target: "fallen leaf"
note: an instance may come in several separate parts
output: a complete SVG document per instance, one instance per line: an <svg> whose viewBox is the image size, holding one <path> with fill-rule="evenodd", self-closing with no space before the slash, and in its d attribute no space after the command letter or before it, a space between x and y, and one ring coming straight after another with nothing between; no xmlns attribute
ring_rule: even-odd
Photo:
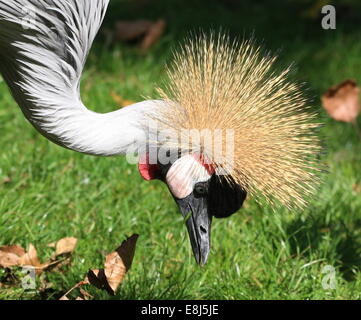
<svg viewBox="0 0 361 320"><path fill-rule="evenodd" d="M15 254L20 257L24 255L26 252L24 248L18 245L12 245L8 246L4 246L0 247L0 251L5 252L11 253Z"/></svg>
<svg viewBox="0 0 361 320"><path fill-rule="evenodd" d="M54 242L50 243L47 245L47 247L54 248L56 247L56 243Z"/></svg>
<svg viewBox="0 0 361 320"><path fill-rule="evenodd" d="M13 245L9 246L4 246L0 247L0 268L7 268L19 265L20 263L20 258L25 254L25 250L21 247L17 245Z"/></svg>
<svg viewBox="0 0 361 320"><path fill-rule="evenodd" d="M54 264L54 262L45 264L41 264L38 258L36 249L31 243L27 252L21 247L17 245L8 246L4 246L0 248L0 267L4 268L8 268L16 266L25 266L32 267L36 269L36 273L39 274L50 265Z"/></svg>
<svg viewBox="0 0 361 320"><path fill-rule="evenodd" d="M126 271L125 263L124 263L122 259L119 255L118 252L114 252L108 255L107 254L105 265L105 275L108 283L112 291L115 292L119 285L122 281L125 275Z"/></svg>
<svg viewBox="0 0 361 320"><path fill-rule="evenodd" d="M321 98L323 106L331 117L336 120L341 121L347 122L355 124L356 123L356 119L360 111L360 101L359 99L360 89L357 84L354 80L346 80L340 84L329 89L323 94Z"/></svg>
<svg viewBox="0 0 361 320"><path fill-rule="evenodd" d="M29 244L29 248L25 255L24 255L20 258L19 265L22 266L26 266L33 267L38 275L40 274L51 267L54 267L64 260L58 260L54 261L52 260L48 262L44 263L41 263L38 257L36 248L31 244Z"/></svg>
<svg viewBox="0 0 361 320"><path fill-rule="evenodd" d="M56 243L56 250L55 255L56 257L65 254L69 254L73 252L76 246L78 240L76 239L78 238L71 237L67 237L60 240Z"/></svg>
<svg viewBox="0 0 361 320"><path fill-rule="evenodd" d="M80 294L75 300L87 300L94 297L81 287L85 285L92 285L101 290L106 290L109 294L114 295L117 289L123 280L126 273L130 268L134 257L137 240L139 236L136 234L128 238L113 252L107 255L104 267L103 269L90 269L87 274L84 280L78 283L65 293L59 300L69 300L68 295L75 289L79 288Z"/></svg>
<svg viewBox="0 0 361 320"><path fill-rule="evenodd" d="M160 20L155 23L151 25L149 29L140 46L143 51L147 50L153 46L160 39L164 32L166 27L166 23L164 20Z"/></svg>
<svg viewBox="0 0 361 320"><path fill-rule="evenodd" d="M75 238L64 238L57 242L56 247L56 252L51 260L45 263L41 263L38 257L36 248L31 243L27 252L22 247L17 245L5 246L0 247L0 268L9 268L17 266L31 267L35 269L35 270L38 275L47 270L53 269L56 267L58 268L66 263L69 259L69 255L73 251L77 241ZM69 254L65 258L58 259L56 257L64 254Z"/></svg>
<svg viewBox="0 0 361 320"><path fill-rule="evenodd" d="M4 252L0 251L0 267L3 268L7 268L19 265L19 261L20 259L16 254Z"/></svg>
<svg viewBox="0 0 361 320"><path fill-rule="evenodd" d="M138 40L140 44L140 48L144 51L148 49L156 43L164 33L166 26L166 22L162 19L155 22L147 20L121 21L117 22L115 28L115 32L113 36L114 41L136 41Z"/></svg>
<svg viewBox="0 0 361 320"><path fill-rule="evenodd" d="M35 247L31 244L29 244L29 248L27 252L20 258L20 265L22 266L26 266L41 267L41 264L39 260L37 255L37 251Z"/></svg>
<svg viewBox="0 0 361 320"><path fill-rule="evenodd" d="M117 289L123 280L126 273L130 268L134 257L136 244L139 235L133 235L127 239L113 252L107 255L104 269L89 270L87 277L85 281L89 281L89 283L100 289L106 290L109 294L114 295Z"/></svg>

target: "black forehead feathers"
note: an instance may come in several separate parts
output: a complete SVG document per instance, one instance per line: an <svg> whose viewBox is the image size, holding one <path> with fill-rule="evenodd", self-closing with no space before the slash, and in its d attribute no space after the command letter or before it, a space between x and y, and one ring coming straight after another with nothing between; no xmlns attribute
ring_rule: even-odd
<svg viewBox="0 0 361 320"><path fill-rule="evenodd" d="M211 178L208 184L207 202L210 213L214 216L218 218L223 218L227 217L231 215L240 209L247 195L246 191L240 186L234 183L230 183L226 178L226 176L218 176L214 174Z"/></svg>

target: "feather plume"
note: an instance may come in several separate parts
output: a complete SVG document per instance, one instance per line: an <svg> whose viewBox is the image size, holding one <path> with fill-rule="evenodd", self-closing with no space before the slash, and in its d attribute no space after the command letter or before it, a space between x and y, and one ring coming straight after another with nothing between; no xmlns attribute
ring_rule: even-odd
<svg viewBox="0 0 361 320"><path fill-rule="evenodd" d="M315 191L320 179L318 174L322 171L318 156L322 148L316 130L320 125L317 121L317 114L311 111L299 85L289 80L289 68L277 73L273 70L276 57L262 55L261 49L250 40L239 43L230 41L228 35L214 35L210 36L201 35L197 38L188 40L180 50L174 54L173 63L166 69L169 80L163 89L157 89L167 106L161 115L154 116L161 130L172 130L178 132L177 137L162 141L162 145L186 152L201 154L215 169L217 174L225 174L228 182L238 184L257 199L264 197L271 203L279 202L289 208L307 205L307 200ZM203 138L196 140L193 136L196 131L211 133L212 139Z"/></svg>

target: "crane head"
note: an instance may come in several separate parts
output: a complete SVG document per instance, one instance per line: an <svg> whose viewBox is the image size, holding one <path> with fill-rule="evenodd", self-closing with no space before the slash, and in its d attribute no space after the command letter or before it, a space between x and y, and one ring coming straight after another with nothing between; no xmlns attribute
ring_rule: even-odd
<svg viewBox="0 0 361 320"><path fill-rule="evenodd" d="M242 205L246 197L246 192L238 184L230 184L226 177L217 175L211 165L205 164L201 156L194 154L187 154L165 165L159 163L155 164L149 164L149 156L142 157L138 167L141 175L146 180L158 179L166 183L184 218L188 232L194 256L198 264L204 265L207 261L210 250L211 223L213 217L220 218L225 218L235 213Z"/></svg>

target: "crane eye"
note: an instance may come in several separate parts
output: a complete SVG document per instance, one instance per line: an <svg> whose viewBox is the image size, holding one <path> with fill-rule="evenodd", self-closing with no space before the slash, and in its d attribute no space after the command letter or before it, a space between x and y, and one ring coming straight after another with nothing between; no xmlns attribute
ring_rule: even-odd
<svg viewBox="0 0 361 320"><path fill-rule="evenodd" d="M194 193L198 196L204 196L207 192L208 191L207 188L206 184L202 182L198 183L197 183L194 188Z"/></svg>

